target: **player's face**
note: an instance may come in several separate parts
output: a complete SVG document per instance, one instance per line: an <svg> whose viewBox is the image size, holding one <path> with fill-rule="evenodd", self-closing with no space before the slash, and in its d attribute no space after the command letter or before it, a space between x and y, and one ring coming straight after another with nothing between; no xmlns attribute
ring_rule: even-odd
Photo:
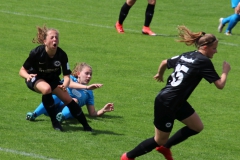
<svg viewBox="0 0 240 160"><path fill-rule="evenodd" d="M86 66L86 67L83 68L81 72L80 71L78 77L80 81L79 82L79 83L84 84L88 84L90 81L92 77L92 72L91 68L90 68Z"/></svg>
<svg viewBox="0 0 240 160"><path fill-rule="evenodd" d="M209 58L213 58L213 56L216 52L217 54L217 51L218 41L216 41L212 44L214 45L208 46L204 49L206 49L206 56Z"/></svg>
<svg viewBox="0 0 240 160"><path fill-rule="evenodd" d="M46 39L45 38L44 43L48 50L56 50L58 46L59 42L59 36L57 31L53 30L49 30L47 34Z"/></svg>

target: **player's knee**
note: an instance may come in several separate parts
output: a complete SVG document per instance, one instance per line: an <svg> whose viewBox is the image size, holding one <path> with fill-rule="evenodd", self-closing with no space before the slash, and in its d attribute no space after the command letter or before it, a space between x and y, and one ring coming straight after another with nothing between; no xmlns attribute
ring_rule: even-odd
<svg viewBox="0 0 240 160"><path fill-rule="evenodd" d="M136 0L127 0L126 2L129 6L133 6L135 4Z"/></svg>
<svg viewBox="0 0 240 160"><path fill-rule="evenodd" d="M37 89L44 95L52 93L52 91L50 86L45 86Z"/></svg>
<svg viewBox="0 0 240 160"><path fill-rule="evenodd" d="M156 0L148 0L148 4L155 5L156 4Z"/></svg>

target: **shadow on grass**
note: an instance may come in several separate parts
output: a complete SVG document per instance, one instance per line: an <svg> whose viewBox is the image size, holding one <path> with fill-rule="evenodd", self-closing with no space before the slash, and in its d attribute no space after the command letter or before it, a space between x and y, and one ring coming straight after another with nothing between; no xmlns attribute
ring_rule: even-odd
<svg viewBox="0 0 240 160"><path fill-rule="evenodd" d="M82 131L85 132L81 124L75 119L70 119L63 121L61 124L64 130L64 132L70 132L75 131L73 132L77 131L76 132ZM113 131L105 130L101 130L93 128L93 131L88 133L91 133L93 135L108 134L113 135L124 135L122 134L116 133ZM97 119L98 118L90 117L93 119ZM116 118L118 116L112 116ZM112 117L111 115L111 117L110 120ZM105 117L104 119L106 119Z"/></svg>
<svg viewBox="0 0 240 160"><path fill-rule="evenodd" d="M156 34L156 36L150 36L145 34L133 32L129 32L127 33L123 33L125 34L129 34L140 35L150 37L154 37L158 36L165 37L178 37L178 35L162 34L158 33L160 34Z"/></svg>
<svg viewBox="0 0 240 160"><path fill-rule="evenodd" d="M85 115L87 118L92 119L100 119L98 120L107 119L115 119L122 118L122 116L109 115L105 114L99 117L93 117L89 115Z"/></svg>

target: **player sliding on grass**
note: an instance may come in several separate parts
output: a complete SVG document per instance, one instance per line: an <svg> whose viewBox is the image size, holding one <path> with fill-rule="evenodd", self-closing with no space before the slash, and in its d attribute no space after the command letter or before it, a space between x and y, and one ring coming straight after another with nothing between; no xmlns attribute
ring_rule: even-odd
<svg viewBox="0 0 240 160"><path fill-rule="evenodd" d="M180 39L179 42L184 42L187 46L194 45L198 50L184 53L166 60L163 60L160 65L157 73L154 77L158 82L163 82L163 76L166 69L172 68L173 70L172 74L168 77L166 85L155 98L154 109L154 114L155 136L142 142L132 150L122 155L120 160L133 160L137 157L145 154L151 151L155 148L159 152L168 160L173 160L170 148L174 145L181 143L189 137L197 134L203 130L203 124L199 116L187 101L188 98L199 83L203 78L210 83L214 83L218 89L223 89L225 85L228 73L230 70L230 66L227 62L223 62L221 78L217 73L211 61L210 60L217 51L218 41L214 35L210 34L206 34L203 32L194 33L184 26L178 26ZM169 137L173 127L175 118L176 119L186 125L179 130L169 139Z"/></svg>
<svg viewBox="0 0 240 160"><path fill-rule="evenodd" d="M69 86L67 90L70 96L77 102L80 107L82 107L86 105L90 116L100 116L107 112L110 112L114 110L114 106L113 103L108 103L101 109L97 111L95 110L94 103L94 98L93 91L88 89L94 89L102 87L102 84L93 84L89 86L86 86L90 81L92 77L92 67L90 66L86 63L76 63L71 75L70 76L70 82ZM56 108L59 112L56 117L58 121L62 121L66 119L73 118L73 117L68 107L64 105L64 104L57 96L53 95L54 102L57 108ZM32 112L28 112L26 118L28 120L35 120L35 118L43 114L47 115L47 113L44 107L43 103L41 103L35 110L32 114Z"/></svg>
<svg viewBox="0 0 240 160"><path fill-rule="evenodd" d="M41 27L37 27L38 32L37 37L32 41L41 44L30 52L29 56L24 63L20 70L19 74L24 78L28 88L35 92L42 94L42 102L47 112L51 119L53 128L57 130L63 131L62 127L56 119L56 113L53 97L52 99L52 94L54 94L62 100L64 104L68 106L73 117L77 119L83 126L85 131L92 131L92 129L87 122L86 118L81 109L74 100L73 101L66 90L69 84L71 71L68 64L68 57L66 53L62 49L58 47L59 41L59 32L55 29L49 29L45 26ZM60 84L60 80L61 70L62 70L64 78L64 82Z"/></svg>

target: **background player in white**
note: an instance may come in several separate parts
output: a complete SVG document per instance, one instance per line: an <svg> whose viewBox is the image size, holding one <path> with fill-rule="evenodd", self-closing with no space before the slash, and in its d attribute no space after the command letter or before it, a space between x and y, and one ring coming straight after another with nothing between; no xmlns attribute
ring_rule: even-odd
<svg viewBox="0 0 240 160"><path fill-rule="evenodd" d="M157 73L154 77L158 82L163 82L163 76L166 68L172 68L173 72L168 78L166 86L159 92L155 99L154 108L154 114L155 136L145 140L138 145L132 150L122 155L120 160L133 160L137 157L145 154L153 150L154 148L161 153L162 153L167 160L173 160L170 148L175 145L185 140L189 137L197 134L203 130L203 123L198 115L192 107L187 101L188 98L203 78L210 83L214 83L218 89L223 89L225 85L228 73L230 70L230 66L227 62L223 62L223 67L221 77L218 76L210 59L217 53L218 40L213 34L206 34L203 32L194 33L184 26L178 26L180 39L179 42L183 42L187 45L195 45L198 50L184 53L166 60L163 60L160 65ZM169 137L173 127L175 118L185 124L185 126L179 130L169 139Z"/></svg>

